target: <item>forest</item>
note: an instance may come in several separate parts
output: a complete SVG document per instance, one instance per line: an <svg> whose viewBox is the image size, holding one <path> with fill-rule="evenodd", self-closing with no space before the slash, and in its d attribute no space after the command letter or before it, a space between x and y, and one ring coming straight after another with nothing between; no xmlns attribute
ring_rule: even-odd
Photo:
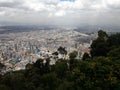
<svg viewBox="0 0 120 90"><path fill-rule="evenodd" d="M98 37L92 43L90 49L91 49L90 54L90 55L86 53L83 56L82 60L76 59L77 53L75 52L70 53L69 55L70 59L68 60L60 59L62 60L57 60L56 64L51 66L49 63L49 59L50 58L46 59L46 63L44 64L42 59L38 59L34 64L27 64L25 70L23 70L12 72L7 73L3 75L0 75L0 90L120 90L120 33L112 34L110 35L105 32L106 31L101 30L99 31L98 32ZM5 65L0 64L0 68L1 68Z"/></svg>

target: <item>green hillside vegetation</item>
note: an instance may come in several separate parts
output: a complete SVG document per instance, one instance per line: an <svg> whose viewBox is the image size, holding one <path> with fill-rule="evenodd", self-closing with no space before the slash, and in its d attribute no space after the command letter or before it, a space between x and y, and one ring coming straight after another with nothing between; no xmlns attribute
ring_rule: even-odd
<svg viewBox="0 0 120 90"><path fill-rule="evenodd" d="M74 52L68 55L70 55L70 60L58 60L56 64L52 66L49 65L49 58L45 61L47 61L44 65L42 59L38 59L35 64L30 64L26 65L26 70L23 70L14 72L6 73L5 75L1 75L0 78L0 90L120 90L120 35L119 33L112 35L107 35L107 33L101 30L98 33L98 38L95 40L93 42L91 46L91 57L87 54L86 53L83 57L83 60L80 60L76 59L76 54L78 53Z"/></svg>

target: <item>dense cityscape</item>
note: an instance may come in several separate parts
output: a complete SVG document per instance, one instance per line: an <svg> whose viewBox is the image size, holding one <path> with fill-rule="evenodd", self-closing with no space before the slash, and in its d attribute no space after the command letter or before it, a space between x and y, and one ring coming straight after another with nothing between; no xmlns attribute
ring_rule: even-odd
<svg viewBox="0 0 120 90"><path fill-rule="evenodd" d="M25 69L25 67L28 63L32 63L36 61L39 58L46 58L51 57L51 63L49 64L55 64L55 61L53 53L57 51L57 50L61 45L61 47L65 47L68 53L68 54L73 51L75 51L79 52L79 54L78 58L81 58L84 53L85 52L89 53L90 45L93 39L94 40L97 36L97 34L96 33L88 35L88 34L81 33L76 31L72 29L67 29L68 28L64 29L42 30L31 31L27 32L23 32L4 34L0 34L0 62L4 64L7 67L1 72L11 71L11 70L15 71L16 70ZM59 59L64 57L60 54L58 56ZM66 57L67 58L69 58L67 54Z"/></svg>

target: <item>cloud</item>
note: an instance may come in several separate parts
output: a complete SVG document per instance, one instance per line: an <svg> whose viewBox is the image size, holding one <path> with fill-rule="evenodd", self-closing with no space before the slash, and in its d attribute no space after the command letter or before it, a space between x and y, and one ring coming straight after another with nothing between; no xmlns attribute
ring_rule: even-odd
<svg viewBox="0 0 120 90"><path fill-rule="evenodd" d="M2 11L1 10L0 15L4 15L5 13L6 12Z"/></svg>
<svg viewBox="0 0 120 90"><path fill-rule="evenodd" d="M55 16L63 16L67 13L63 10L61 10L57 12L56 11Z"/></svg>
<svg viewBox="0 0 120 90"><path fill-rule="evenodd" d="M12 20L10 18L16 17L16 19L13 19L19 22L21 20L18 18L21 18L25 20L27 23L27 19L31 19L31 21L32 21L31 17L36 18L40 18L38 21L42 23L42 19L41 18L59 21L60 21L59 18L61 19L61 18L68 21L69 20L74 21L75 18L77 23L84 22L88 22L84 20L90 19L97 22L97 20L99 20L103 18L105 18L106 15L108 15L109 19L113 20L113 18L117 16L118 17L120 10L120 0L0 0L0 16L6 18L3 20L8 20ZM4 19L2 18L0 18L0 20L2 20ZM65 22L68 23L70 22Z"/></svg>
<svg viewBox="0 0 120 90"><path fill-rule="evenodd" d="M8 8L13 9L13 12L16 8L19 12L20 9L20 11L23 10L21 11L39 12L43 11L46 12L51 13L51 12L56 14L57 13L62 11L62 14L64 10L64 14L65 16L65 12L69 12L68 13L72 11L77 12L81 10L89 10L104 9L108 8L113 9L120 9L120 1L118 0L18 0L20 1L16 0L0 0L0 8L4 8L3 7L10 9ZM12 14L12 9L11 12ZM5 12L7 12L6 10ZM57 16L59 16L58 14Z"/></svg>
<svg viewBox="0 0 120 90"><path fill-rule="evenodd" d="M106 2L105 2L110 9L119 9L120 11L120 0L106 0Z"/></svg>

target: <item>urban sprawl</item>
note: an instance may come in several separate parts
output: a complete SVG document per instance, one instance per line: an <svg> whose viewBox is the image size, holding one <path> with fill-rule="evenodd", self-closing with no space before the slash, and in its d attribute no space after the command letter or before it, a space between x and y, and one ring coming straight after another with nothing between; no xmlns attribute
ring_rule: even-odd
<svg viewBox="0 0 120 90"><path fill-rule="evenodd" d="M57 29L53 30L41 30L25 32L11 33L4 34L0 34L0 62L4 64L6 66L2 71L2 73L24 69L25 69L25 66L29 63L34 63L37 59L41 58L45 60L46 58L50 58L50 63L51 65L55 64L56 60L58 60L64 58L69 58L68 54L73 51L77 51L79 53L77 57L77 58L81 58L84 53L89 53L90 49L90 45L93 39L94 39L98 36L95 33L91 34L84 34L71 29ZM60 53L56 50L60 47L62 47L66 49L67 53L67 55L64 55ZM57 56L52 53L57 52L58 54Z"/></svg>

